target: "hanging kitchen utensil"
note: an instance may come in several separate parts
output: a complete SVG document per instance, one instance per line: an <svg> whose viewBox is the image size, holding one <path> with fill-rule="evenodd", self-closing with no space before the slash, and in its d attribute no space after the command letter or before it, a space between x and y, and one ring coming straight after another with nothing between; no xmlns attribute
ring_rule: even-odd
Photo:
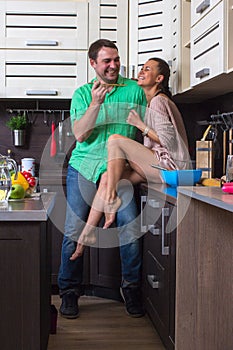
<svg viewBox="0 0 233 350"><path fill-rule="evenodd" d="M210 129L211 129L212 125L210 124L205 131L201 139L201 141L205 141Z"/></svg>
<svg viewBox="0 0 233 350"><path fill-rule="evenodd" d="M59 153L62 153L63 151L63 123L61 122L59 122L58 127L59 143Z"/></svg>
<svg viewBox="0 0 233 350"><path fill-rule="evenodd" d="M227 132L229 132L229 126L226 118L226 114L224 113L222 114L221 115L221 122L222 120L221 128L223 132L223 174L225 174L226 168L227 149Z"/></svg>
<svg viewBox="0 0 233 350"><path fill-rule="evenodd" d="M55 132L55 123L56 122L52 121L51 132L52 133L51 136L50 154L51 157L54 157L56 154L56 147Z"/></svg>

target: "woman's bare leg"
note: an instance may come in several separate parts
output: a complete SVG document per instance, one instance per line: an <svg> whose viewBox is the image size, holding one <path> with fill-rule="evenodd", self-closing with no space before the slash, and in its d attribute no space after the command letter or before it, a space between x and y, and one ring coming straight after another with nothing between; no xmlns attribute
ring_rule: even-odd
<svg viewBox="0 0 233 350"><path fill-rule="evenodd" d="M107 178L107 173L103 173L101 177L100 183L96 194L94 198L90 212L87 221L79 238L77 244L76 250L71 257L70 260L74 260L83 254L86 245L90 244L94 244L96 241L95 230L103 214L106 203ZM127 179L134 184L138 183L143 181L143 178L129 167L128 167L123 170L122 178ZM110 216L110 221L106 222L103 228L108 228L113 222L115 218L115 212L114 217Z"/></svg>
<svg viewBox="0 0 233 350"><path fill-rule="evenodd" d="M151 167L152 162L154 164L158 163L154 154L151 150L147 148L143 145L126 137L117 134L109 137L108 144L108 171L106 199L107 203L104 208L105 216L105 226L109 227L115 218L116 212L119 208L119 199L117 195L117 185L122 177L125 167L127 161L132 169L141 177L141 181L156 182L161 183L161 179L158 170Z"/></svg>
<svg viewBox="0 0 233 350"><path fill-rule="evenodd" d="M141 144L125 137L120 135L113 135L109 137L108 158L108 171L102 175L99 187L92 205L87 222L82 232L78 241L77 248L70 260L74 260L79 256L83 254L85 244L95 243L95 236L91 235L101 219L103 212L105 213L105 223L104 228L107 228L114 222L116 213L121 204L121 200L117 195L117 184L122 178L127 179L134 184L145 181L162 183L161 182L159 171L151 167L150 164L156 164L156 159L152 151ZM130 170L126 168L126 161L130 164Z"/></svg>
<svg viewBox="0 0 233 350"><path fill-rule="evenodd" d="M87 221L78 240L76 249L72 256L71 256L70 260L74 260L78 257L82 255L86 245L91 244L95 244L96 240L95 230L103 214L106 194L107 177L107 173L103 173L101 177L100 183L92 204L88 217Z"/></svg>

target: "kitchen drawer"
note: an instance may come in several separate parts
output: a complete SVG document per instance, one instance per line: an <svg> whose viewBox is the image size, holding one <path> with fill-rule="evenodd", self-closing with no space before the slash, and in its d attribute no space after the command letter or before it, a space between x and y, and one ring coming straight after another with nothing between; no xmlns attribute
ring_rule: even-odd
<svg viewBox="0 0 233 350"><path fill-rule="evenodd" d="M83 51L67 50L58 51L46 50L0 50L0 73L3 78L0 83L0 97L9 97L13 98L17 97L40 98L71 98L74 91L77 87L87 82L87 52Z"/></svg>
<svg viewBox="0 0 233 350"><path fill-rule="evenodd" d="M164 329L168 330L169 326L169 279L167 275L167 269L163 266L160 263L150 250L144 255L144 263L146 266L144 286L145 290L145 298L146 310L153 322L155 324L160 335L163 335Z"/></svg>
<svg viewBox="0 0 233 350"><path fill-rule="evenodd" d="M218 5L212 11L193 27L191 29L191 63L192 61L191 70L191 85L194 86L201 82L209 79L223 73L225 68L224 65L224 10L223 1Z"/></svg>
<svg viewBox="0 0 233 350"><path fill-rule="evenodd" d="M196 23L214 8L218 3L222 1L223 2L222 0L192 0L191 3L191 26L192 26Z"/></svg>
<svg viewBox="0 0 233 350"><path fill-rule="evenodd" d="M169 236L170 232L167 230L170 217L172 213L172 207L165 203L161 200L153 199L146 199L146 195L141 197L142 202L141 219L141 231L146 233L144 241L146 250L150 250L162 264L166 265L168 260L167 259L169 252ZM142 205L144 201L145 205Z"/></svg>
<svg viewBox="0 0 233 350"><path fill-rule="evenodd" d="M29 49L34 48L59 50L57 49L88 49L88 4L84 2L66 1L59 1L55 3L54 1L0 1L0 48L22 48Z"/></svg>
<svg viewBox="0 0 233 350"><path fill-rule="evenodd" d="M159 199L153 198L148 198L148 196L141 196L141 231L142 233L146 233L148 231L154 232L155 229L155 232L157 227L161 227L161 219L162 209L165 203L166 202Z"/></svg>

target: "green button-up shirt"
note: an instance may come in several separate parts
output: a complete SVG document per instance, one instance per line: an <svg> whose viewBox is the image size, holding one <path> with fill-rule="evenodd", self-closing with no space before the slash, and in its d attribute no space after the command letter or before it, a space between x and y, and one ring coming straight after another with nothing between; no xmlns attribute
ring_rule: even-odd
<svg viewBox="0 0 233 350"><path fill-rule="evenodd" d="M96 124L90 136L82 143L77 142L70 159L69 164L83 175L87 179L93 182L97 182L101 174L107 170L107 146L106 144L110 135L115 134L120 134L133 139L135 138L136 128L126 123L126 120L130 110L134 109L144 118L146 102L145 94L141 87L139 87L135 81L119 76L117 83L120 84L124 84L125 86L114 87L106 96L104 102L101 106L96 122ZM85 84L74 92L71 104L71 122L73 126L74 120L79 120L85 113L91 103L92 97L91 92L92 84Z"/></svg>

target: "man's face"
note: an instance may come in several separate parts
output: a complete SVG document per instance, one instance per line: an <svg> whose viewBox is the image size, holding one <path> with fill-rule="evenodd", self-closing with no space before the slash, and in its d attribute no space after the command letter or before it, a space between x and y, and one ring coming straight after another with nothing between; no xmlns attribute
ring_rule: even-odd
<svg viewBox="0 0 233 350"><path fill-rule="evenodd" d="M98 55L97 60L90 59L90 63L91 65L94 69L96 73L97 79L106 83L115 83L117 80L120 68L120 58L117 50L112 48L104 47L102 47L99 52Z"/></svg>

